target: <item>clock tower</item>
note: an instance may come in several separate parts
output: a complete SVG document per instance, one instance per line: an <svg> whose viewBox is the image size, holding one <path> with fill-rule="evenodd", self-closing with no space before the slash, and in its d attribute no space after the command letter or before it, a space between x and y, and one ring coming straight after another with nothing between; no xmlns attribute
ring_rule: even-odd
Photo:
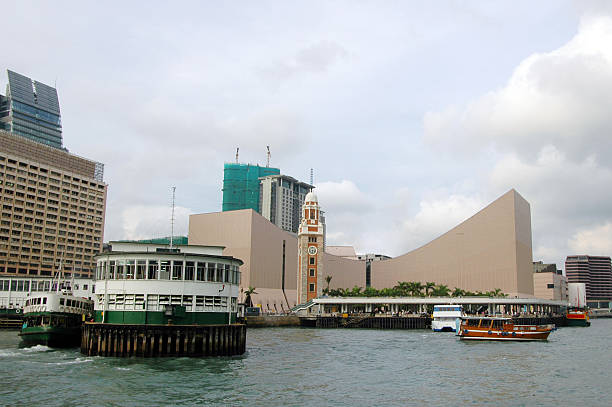
<svg viewBox="0 0 612 407"><path fill-rule="evenodd" d="M302 304L322 295L323 282L321 261L323 249L324 226L321 220L321 213L316 194L311 191L306 195L304 204L302 208L301 220L298 232L298 276L297 287L298 303Z"/></svg>

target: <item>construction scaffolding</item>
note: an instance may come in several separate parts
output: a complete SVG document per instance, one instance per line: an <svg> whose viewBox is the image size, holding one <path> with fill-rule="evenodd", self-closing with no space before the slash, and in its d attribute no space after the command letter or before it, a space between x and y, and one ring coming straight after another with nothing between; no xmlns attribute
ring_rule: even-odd
<svg viewBox="0 0 612 407"><path fill-rule="evenodd" d="M280 168L262 167L258 165L237 163L225 163L224 168L223 194L222 211L227 211L245 209L252 209L260 213L260 182L259 178L271 175L280 175Z"/></svg>

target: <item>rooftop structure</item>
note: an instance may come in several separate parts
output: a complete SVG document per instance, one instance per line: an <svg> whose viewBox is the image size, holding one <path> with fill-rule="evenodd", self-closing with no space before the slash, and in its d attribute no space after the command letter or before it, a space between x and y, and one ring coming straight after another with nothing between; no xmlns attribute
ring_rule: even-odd
<svg viewBox="0 0 612 407"><path fill-rule="evenodd" d="M263 167L258 165L237 163L226 163L224 166L223 195L222 211L229 211L245 209L252 209L260 213L259 196L260 198L260 178L270 175L276 175L280 174L279 168Z"/></svg>
<svg viewBox="0 0 612 407"><path fill-rule="evenodd" d="M59 102L57 92L55 88L7 69L8 77L8 83L6 89L6 96L0 96L0 128L54 148L62 149L62 129Z"/></svg>

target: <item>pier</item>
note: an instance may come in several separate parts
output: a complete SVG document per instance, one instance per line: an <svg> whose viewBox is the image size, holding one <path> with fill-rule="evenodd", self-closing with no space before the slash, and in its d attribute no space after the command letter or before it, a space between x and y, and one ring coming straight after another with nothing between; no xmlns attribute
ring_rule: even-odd
<svg viewBox="0 0 612 407"><path fill-rule="evenodd" d="M168 356L177 357L230 356L244 354L246 349L246 326L242 324L220 325L136 325L93 323L85 323L82 328L81 347L81 353L90 356L134 357L164 357Z"/></svg>

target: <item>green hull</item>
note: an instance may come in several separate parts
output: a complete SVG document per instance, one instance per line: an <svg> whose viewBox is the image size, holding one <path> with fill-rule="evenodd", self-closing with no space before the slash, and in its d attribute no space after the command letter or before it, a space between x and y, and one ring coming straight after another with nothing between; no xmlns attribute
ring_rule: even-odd
<svg viewBox="0 0 612 407"><path fill-rule="evenodd" d="M589 320L583 319L567 319L566 317L567 325L567 326L584 327L588 327L591 325Z"/></svg>
<svg viewBox="0 0 612 407"><path fill-rule="evenodd" d="M32 327L24 327L19 334L24 344L29 345L43 345L51 347L76 347L80 345L81 333L81 327L46 327L34 326Z"/></svg>

